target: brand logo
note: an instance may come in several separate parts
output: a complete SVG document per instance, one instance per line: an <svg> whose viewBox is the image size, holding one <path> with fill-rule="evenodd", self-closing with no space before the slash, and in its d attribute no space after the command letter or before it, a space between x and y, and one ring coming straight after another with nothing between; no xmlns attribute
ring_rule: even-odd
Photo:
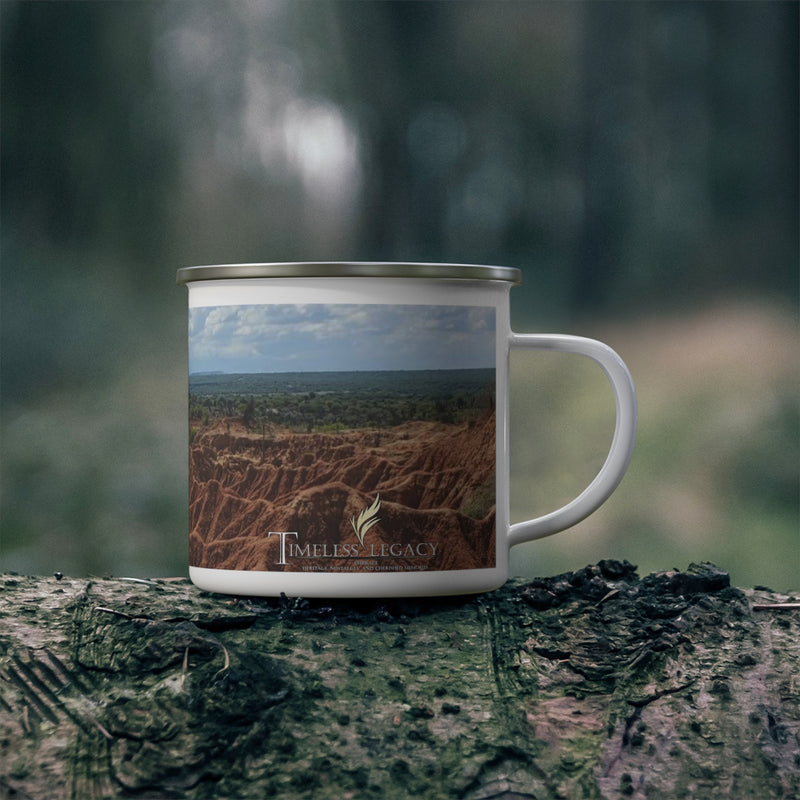
<svg viewBox="0 0 800 800"><path fill-rule="evenodd" d="M377 493L375 501L360 512L357 519L355 516L351 517L350 522L362 547L365 547L364 538L368 530L376 524L379 520L377 516L380 506L380 495Z"/></svg>
<svg viewBox="0 0 800 800"><path fill-rule="evenodd" d="M368 544L365 540L366 534L381 520L378 516L381 506L379 493L373 502L361 510L358 515L351 516L349 522L358 540L358 544L353 543L301 542L297 532L269 531L269 537L275 535L280 537L278 565L288 565L287 558L304 560L315 559L353 559L360 561L371 559L395 559L406 558L431 559L437 555L439 544L434 542L419 542L415 544L384 543ZM294 541L287 542L287 537L294 537Z"/></svg>

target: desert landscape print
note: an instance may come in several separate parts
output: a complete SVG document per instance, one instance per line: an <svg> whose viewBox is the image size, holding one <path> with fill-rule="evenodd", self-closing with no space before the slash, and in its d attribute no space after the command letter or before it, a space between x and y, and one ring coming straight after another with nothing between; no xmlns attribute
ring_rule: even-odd
<svg viewBox="0 0 800 800"><path fill-rule="evenodd" d="M479 306L283 305L201 307L190 311L189 433L190 439L190 565L218 569L277 571L374 572L469 569L495 566L495 342L494 309Z"/></svg>

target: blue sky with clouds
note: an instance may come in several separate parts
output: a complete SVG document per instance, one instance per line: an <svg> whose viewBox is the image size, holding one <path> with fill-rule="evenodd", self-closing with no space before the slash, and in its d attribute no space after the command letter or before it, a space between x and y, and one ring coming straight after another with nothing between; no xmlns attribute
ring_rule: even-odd
<svg viewBox="0 0 800 800"><path fill-rule="evenodd" d="M216 371L232 373L257 372L450 369L495 367L495 310L490 307L403 305L308 304L304 305L247 305L192 308L189 314L189 369L191 373Z"/></svg>

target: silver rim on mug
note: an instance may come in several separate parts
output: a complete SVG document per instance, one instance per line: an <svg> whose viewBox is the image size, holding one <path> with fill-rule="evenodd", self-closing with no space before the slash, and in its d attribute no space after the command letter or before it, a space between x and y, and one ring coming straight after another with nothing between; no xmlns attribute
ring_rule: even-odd
<svg viewBox="0 0 800 800"><path fill-rule="evenodd" d="M207 280L253 279L272 278L326 278L343 277L370 278L375 277L388 278L501 281L517 285L521 284L521 271L515 268L491 266L456 264L387 262L322 262L316 263L292 262L288 263L265 263L231 264L187 267L178 270L176 280L178 284Z"/></svg>

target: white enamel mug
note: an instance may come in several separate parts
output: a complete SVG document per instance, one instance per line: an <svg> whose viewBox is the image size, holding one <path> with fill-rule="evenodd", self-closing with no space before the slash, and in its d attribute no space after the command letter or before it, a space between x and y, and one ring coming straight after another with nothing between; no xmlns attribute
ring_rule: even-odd
<svg viewBox="0 0 800 800"><path fill-rule="evenodd" d="M509 291L522 278L518 269L468 265L356 262L222 265L182 268L176 279L189 290L190 579L203 590L238 595L345 598L450 595L492 590L507 581L510 546L554 534L578 523L605 502L621 481L631 458L637 427L636 395L630 373L618 355L605 344L588 338L553 334L520 335L510 330ZM616 405L616 426L609 452L599 473L580 495L559 509L514 525L509 522L508 365L511 348L558 351L583 355L600 364L612 387Z"/></svg>

